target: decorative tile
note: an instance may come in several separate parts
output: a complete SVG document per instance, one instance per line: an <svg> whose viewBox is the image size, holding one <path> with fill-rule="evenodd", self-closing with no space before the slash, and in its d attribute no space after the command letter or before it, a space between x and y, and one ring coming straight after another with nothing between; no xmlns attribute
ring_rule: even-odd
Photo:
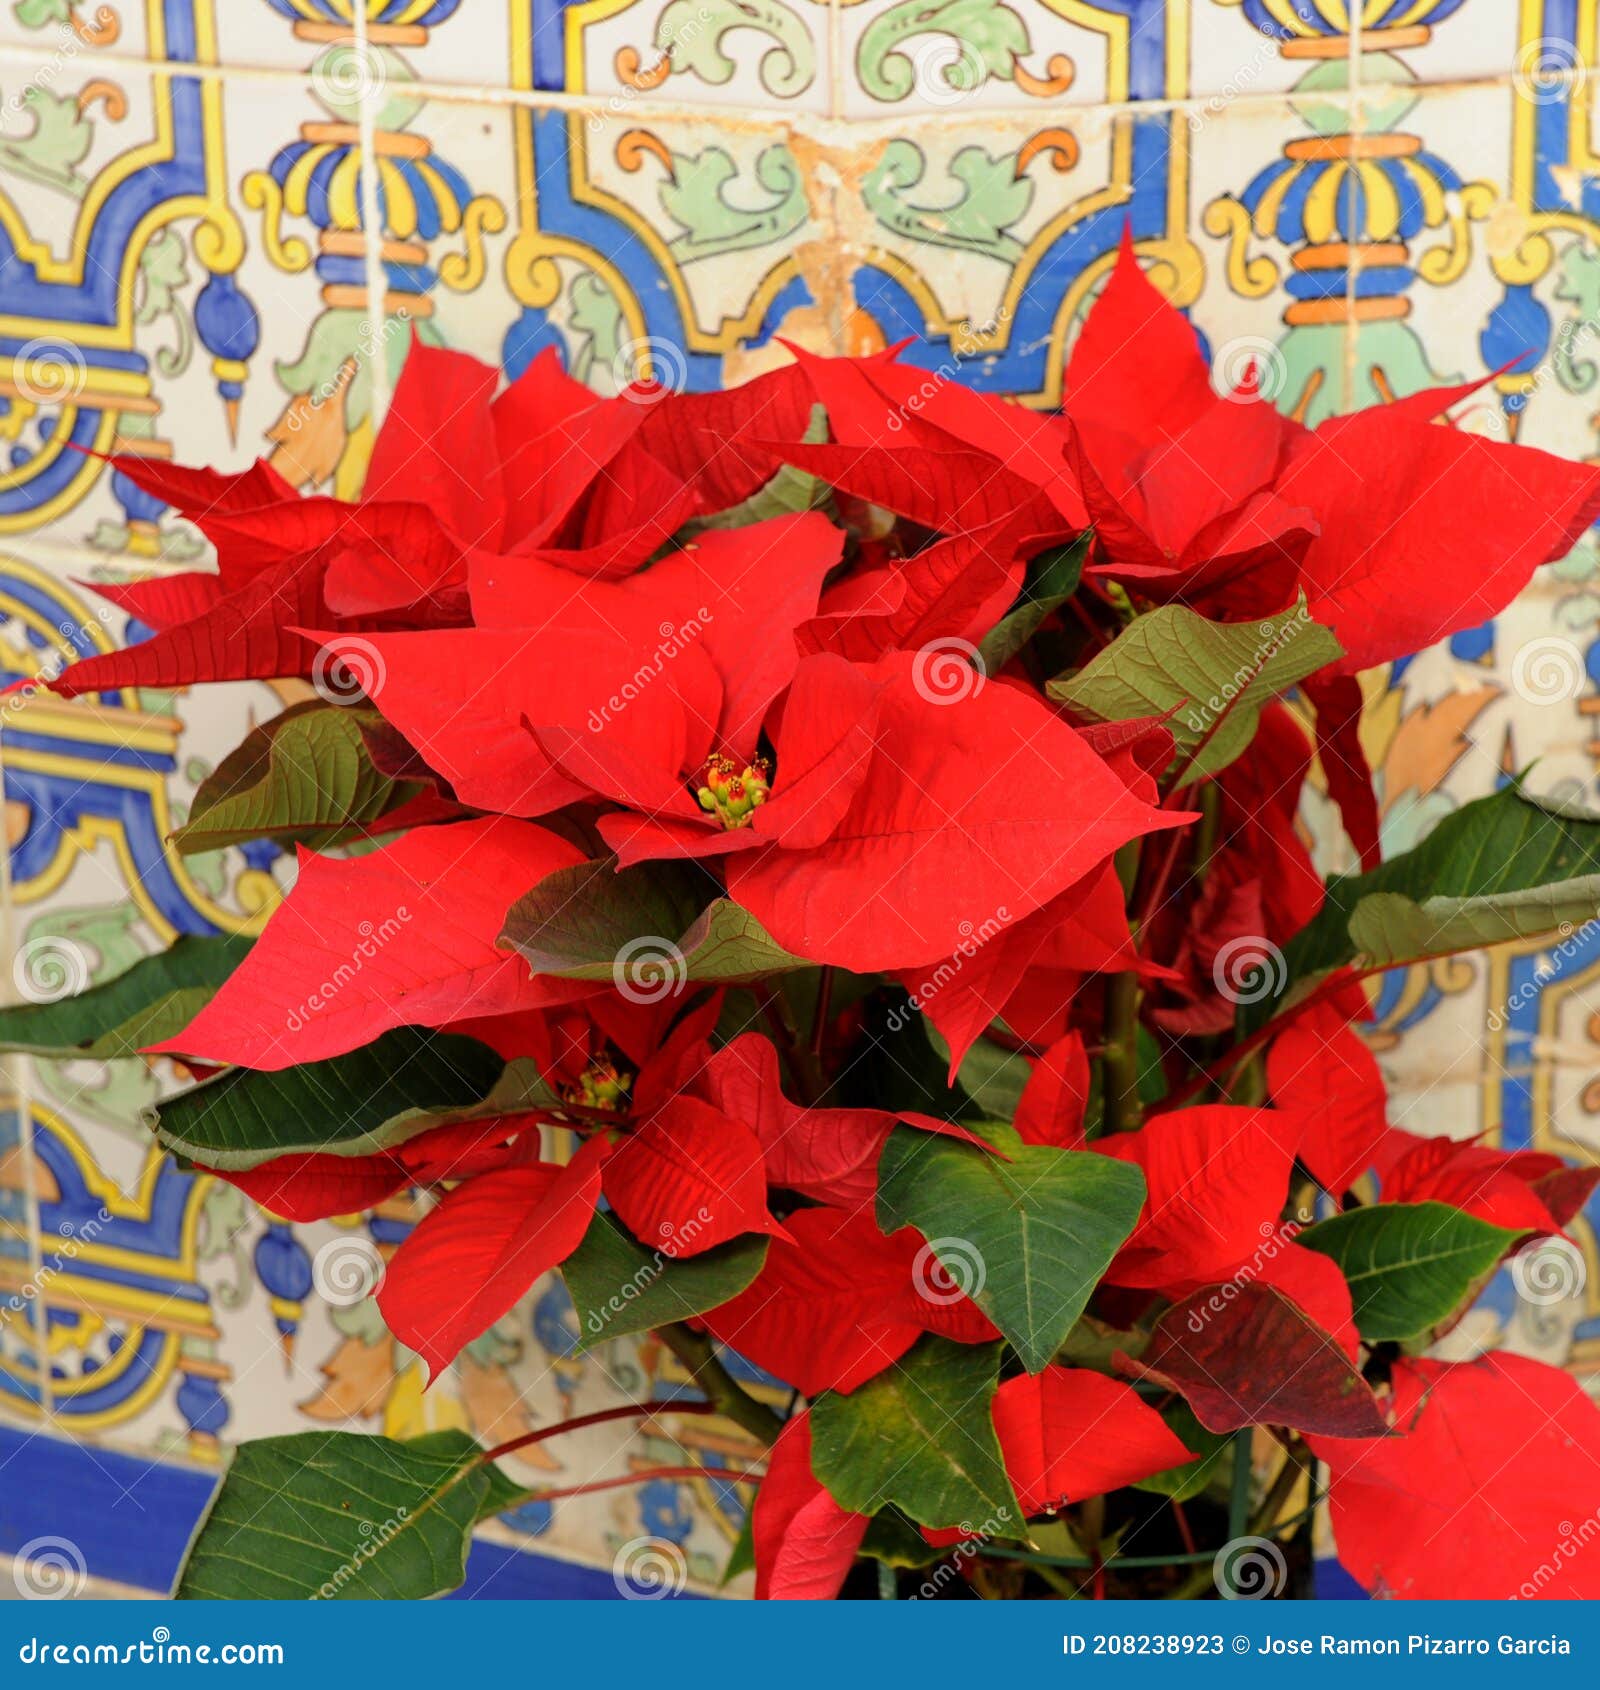
<svg viewBox="0 0 1600 1690"><path fill-rule="evenodd" d="M590 0L561 13L560 82L547 80L554 67L536 28L530 81L517 85L593 95L609 114L648 113L652 101L693 108L738 106L779 118L794 112L825 114L831 109L830 7L825 0L767 0L758 7L737 0ZM510 0L514 11L522 10L520 0Z"/></svg>
<svg viewBox="0 0 1600 1690"><path fill-rule="evenodd" d="M449 247L387 222L383 231L390 317L385 333L396 361L409 341L392 326L408 315L420 331L518 373L543 346L556 343L573 372L607 390L648 372L675 387L706 388L735 379L777 332L825 345L829 329L819 305L833 279L823 228L830 207L812 148L790 130L758 133L738 124L546 111L432 101L402 133L457 178L467 207Z"/></svg>
<svg viewBox="0 0 1600 1690"><path fill-rule="evenodd" d="M1385 3L1364 8L1359 48L1359 78L1363 85L1417 80L1439 83L1520 76L1535 84L1571 72L1577 63L1570 30L1561 27L1574 11L1560 0L1536 0L1528 6L1500 5L1482 0L1435 0L1430 4L1400 8Z"/></svg>
<svg viewBox="0 0 1600 1690"><path fill-rule="evenodd" d="M55 87L36 86L0 113L0 222L0 431L8 461L0 480L0 541L19 535L130 561L193 562L199 540L119 474L72 447L234 466L268 453L296 484L333 480L349 486L348 465L364 466L370 328L363 333L366 271L355 184L354 113L343 124L305 88L248 78L200 82L129 68L90 79L75 62Z"/></svg>

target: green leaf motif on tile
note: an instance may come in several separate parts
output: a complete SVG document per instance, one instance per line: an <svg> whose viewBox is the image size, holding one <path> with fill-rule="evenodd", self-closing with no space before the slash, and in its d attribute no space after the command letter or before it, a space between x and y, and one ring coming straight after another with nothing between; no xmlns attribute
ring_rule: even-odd
<svg viewBox="0 0 1600 1690"><path fill-rule="evenodd" d="M691 74L714 86L726 86L735 76L738 64L724 49L724 38L735 31L753 30L770 38L772 44L761 53L757 72L763 89L775 99L793 98L808 89L816 78L816 48L809 30L794 10L780 0L672 0L658 19L655 35L656 46L669 55L673 74Z"/></svg>
<svg viewBox="0 0 1600 1690"><path fill-rule="evenodd" d="M861 36L855 57L862 86L875 99L893 104L916 93L936 106L976 91L989 79L1014 80L1016 61L1031 51L1027 29L1019 13L999 0L904 0L875 16Z"/></svg>
<svg viewBox="0 0 1600 1690"><path fill-rule="evenodd" d="M991 1404L997 1382L1000 1345L965 1345L928 1335L890 1367L847 1395L825 1392L811 1407L812 1471L841 1507L870 1516L893 1504L919 1524L932 1528L962 1526L985 1535L1016 1535L1023 1517L1008 1477L993 1424Z"/></svg>
<svg viewBox="0 0 1600 1690"><path fill-rule="evenodd" d="M720 147L709 146L697 154L672 154L672 173L657 191L665 213L683 232L670 240L671 251L680 262L688 263L729 253L775 244L802 227L809 215L809 202L798 164L786 144L767 146L754 160L753 181L744 177L732 154ZM762 207L751 203L764 194L769 202Z"/></svg>
<svg viewBox="0 0 1600 1690"><path fill-rule="evenodd" d="M952 201L947 190L924 185L928 161L919 143L901 136L886 143L879 161L861 182L862 200L883 227L909 240L978 254L1015 264L1023 254L1022 242L1005 231L1025 216L1034 195L1033 182L1017 175L1014 154L991 155L978 146L962 147L947 160L944 173L962 190ZM912 198L916 189L925 188L921 198Z"/></svg>

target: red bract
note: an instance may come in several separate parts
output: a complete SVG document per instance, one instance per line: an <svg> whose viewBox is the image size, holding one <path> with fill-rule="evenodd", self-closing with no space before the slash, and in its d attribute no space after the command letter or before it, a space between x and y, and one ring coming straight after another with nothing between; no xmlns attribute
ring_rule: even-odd
<svg viewBox="0 0 1600 1690"><path fill-rule="evenodd" d="M1393 1422L1406 1435L1379 1441L1318 1439L1311 1446L1329 1468L1332 1521L1343 1560L1355 1576L1378 1595L1424 1599L1592 1599L1600 1594L1600 1565L1574 1533L1600 1506L1600 1473L1593 1453L1600 1434L1600 1412L1569 1375L1526 1358L1503 1354L1470 1362L1402 1361L1394 1367Z"/></svg>
<svg viewBox="0 0 1600 1690"><path fill-rule="evenodd" d="M1095 869L1128 840L1193 819L1192 813L1162 813L1139 801L1075 732L1022 690L1002 685L980 686L964 697L941 700L918 657L887 658L872 673L881 681L874 751L847 807L826 838L810 850L737 856L729 868L729 891L794 953L859 973L927 964L954 953L972 931L972 910L1001 927L1023 918Z"/></svg>
<svg viewBox="0 0 1600 1690"><path fill-rule="evenodd" d="M1243 391L1225 399L1214 392L1194 332L1145 278L1126 238L1115 269L1079 340L1067 373L1066 413L1073 425L1075 458L1100 547L1096 568L1153 592L1236 617L1272 615L1303 590L1313 619L1331 628L1346 652L1338 671L1348 674L1417 649L1499 612L1539 565L1563 557L1600 511L1600 469L1434 426L1428 421L1462 396L1459 388L1411 397L1404 406L1335 417L1310 432Z"/></svg>
<svg viewBox="0 0 1600 1690"><path fill-rule="evenodd" d="M491 818L413 831L369 855L346 859L302 856L299 880L238 972L182 1033L154 1048L269 1071L356 1049L390 1028L406 1025L444 1027L460 1020L510 1014L588 995L593 987L531 978L518 961L495 947L504 914L502 886L582 860L575 847L536 825Z"/></svg>
<svg viewBox="0 0 1600 1690"><path fill-rule="evenodd" d="M1382 1074L1361 1033L1370 958L1442 958L1488 932L1530 944L1580 918L1600 867L1600 820L1532 803L1517 784L1443 815L1413 852L1383 863L1356 671L1488 617L1600 510L1600 469L1468 437L1432 421L1462 389L1305 429L1264 404L1252 378L1216 393L1193 327L1147 282L1128 243L1076 337L1060 412L1038 412L946 381L891 352L795 360L728 394L590 393L545 353L512 385L464 356L414 345L357 501L299 496L264 464L232 475L119 458L118 469L196 524L217 549L216 569L103 588L152 638L66 670L57 692L310 678L317 690L202 783L180 849L259 837L294 853L295 879L253 943L190 938L85 998L0 1011L0 1045L59 1059L121 1055L139 1038L206 1079L151 1111L159 1140L294 1225L382 1205L387 1226L379 1312L436 1378L551 1271L562 1272L584 1335L659 1333L640 1361L723 1417L705 1433L735 1492L771 1448L751 1527L758 1595L834 1597L860 1555L909 1567L934 1543L984 1592L1059 1590L1062 1545L1098 1594L1166 1592L1185 1574L1143 1566L1169 1542L1201 1569L1225 1545L1228 1433L1286 1453L1252 1505L1286 1556L1306 1551L1293 1497L1303 1466L1328 1465L1340 1552L1359 1579L1389 1594L1591 1593L1556 1549L1561 1521L1594 1513L1593 1412L1564 1378L1522 1360L1428 1361L1505 1258L1571 1226L1600 1176L1523 1146L1420 1137L1389 1125ZM1323 887L1300 818L1310 784L1336 805L1363 871ZM468 1457L427 1503L429 1533L496 1496ZM344 1434L322 1434L315 1461L274 1467L293 1509L300 1471L336 1470ZM408 1464L350 1458L363 1492ZM196 1553L235 1519L227 1480Z"/></svg>
<svg viewBox="0 0 1600 1690"><path fill-rule="evenodd" d="M1112 1283L1134 1287L1166 1288L1226 1276L1276 1233L1279 1214L1284 1204L1300 1121L1281 1111L1212 1105L1154 1117L1137 1132L1098 1141L1094 1148L1140 1167L1149 1193L1139 1224L1108 1272Z"/></svg>

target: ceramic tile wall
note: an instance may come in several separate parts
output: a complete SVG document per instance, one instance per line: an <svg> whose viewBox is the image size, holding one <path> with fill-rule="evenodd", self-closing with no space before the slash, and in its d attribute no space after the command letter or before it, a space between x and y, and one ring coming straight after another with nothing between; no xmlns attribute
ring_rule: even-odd
<svg viewBox="0 0 1600 1690"><path fill-rule="evenodd" d="M909 357L1035 404L1057 397L1063 357L1126 220L1159 282L1193 315L1223 376L1255 360L1278 403L1304 419L1496 369L1465 424L1593 456L1600 384L1600 171L1589 134L1596 0L706 0L0 0L0 666L10 675L135 636L82 583L192 564L198 537L74 445L235 465L263 453L300 487L353 491L413 331L518 370L546 344L602 389L646 370L695 389L740 379L783 355L775 337L856 352L916 334ZM359 1294L361 1273L411 1222L408 1206L323 1227L287 1226L154 1156L136 1122L170 1072L25 1064L5 1076L0 1172L0 1421L153 1463L213 1467L230 1438L330 1423L398 1434L458 1424L491 1438L606 1404L645 1381L676 1390L670 1359L626 1342L578 1357L560 1282L543 1286L430 1393ZM10 990L35 996L114 973L178 933L258 925L287 880L282 858L262 848L179 862L161 846L208 766L294 689L253 686L201 698L147 693L11 709L3 723ZM1542 778L1595 792L1597 551L1586 543L1496 622L1372 679L1368 731L1391 846L1537 756ZM1576 1151L1600 1141L1600 941L1584 929L1558 945L1408 971L1385 986L1375 1037L1406 1125ZM724 1561L745 1501L736 1487L655 1486L527 1512L495 1533L601 1564L646 1535L676 1543L701 1582ZM1469 1330L1600 1374L1600 1276L1572 1273L1567 1295L1537 1304L1494 1288ZM729 1429L687 1419L630 1442L607 1428L558 1448L540 1470L583 1477L683 1447L735 1467L747 1452ZM1306 818L1334 867L1340 835L1314 799Z"/></svg>

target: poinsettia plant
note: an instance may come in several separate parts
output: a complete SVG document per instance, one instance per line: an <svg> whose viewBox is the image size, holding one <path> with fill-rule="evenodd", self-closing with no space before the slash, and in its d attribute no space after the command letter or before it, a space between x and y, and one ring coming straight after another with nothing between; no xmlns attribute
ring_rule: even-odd
<svg viewBox="0 0 1600 1690"><path fill-rule="evenodd" d="M705 1473L755 1487L744 1544L759 1594L1237 1594L1230 1555L1273 1590L1301 1588L1309 1521L1325 1497L1344 1566L1372 1590L1414 1597L1600 1593L1600 1560L1558 1554L1567 1523L1600 1504L1600 1415L1565 1372L1515 1356L1435 1350L1501 1263L1565 1233L1598 1178L1552 1157L1395 1127L1361 1026L1375 973L1592 918L1600 908L1600 819L1542 803L1516 782L1444 816L1415 850L1382 858L1357 675L1493 615L1600 512L1600 469L1463 434L1440 420L1464 390L1434 391L1307 430L1243 387L1217 393L1192 327L1148 284L1128 243L1075 340L1059 412L1033 411L933 376L897 356L792 358L733 392L591 394L545 353L508 387L470 357L414 345L357 503L297 495L264 463L236 475L117 458L121 473L195 522L216 547L216 570L98 588L153 634L48 678L58 695L295 677L312 687L214 770L174 843L187 852L266 838L299 850L296 881L255 940L190 937L82 996L0 1015L11 1049L174 1060L190 1083L149 1114L157 1141L293 1222L352 1214L415 1188L426 1212L386 1262L377 1307L435 1377L554 1268L564 1276L581 1345L652 1332L699 1386L699 1398L613 1407L485 1451L459 1431L409 1442L321 1431L243 1444L187 1557L180 1595L431 1595L459 1580L474 1524L527 1498L702 1471L698 1463L530 1492L501 1463L576 1426L703 1412L725 1417L748 1458ZM1309 779L1338 806L1356 867L1324 884L1295 821Z"/></svg>

